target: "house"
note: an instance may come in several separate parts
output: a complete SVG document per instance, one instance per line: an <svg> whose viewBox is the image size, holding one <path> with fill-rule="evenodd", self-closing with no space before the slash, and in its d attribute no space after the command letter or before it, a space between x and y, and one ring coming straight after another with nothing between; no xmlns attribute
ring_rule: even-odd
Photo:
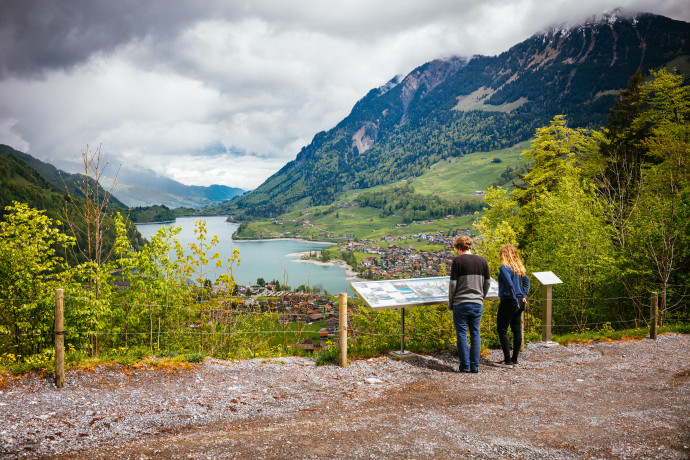
<svg viewBox="0 0 690 460"><path fill-rule="evenodd" d="M309 318L311 322L321 321L324 319L324 315L322 313L316 312L308 315Z"/></svg>
<svg viewBox="0 0 690 460"><path fill-rule="evenodd" d="M306 351L311 352L315 351L314 350L314 346L312 341L311 338L307 337L302 340L302 341L299 346L301 348Z"/></svg>
<svg viewBox="0 0 690 460"><path fill-rule="evenodd" d="M339 318L336 316L334 317L329 317L327 321L327 330L330 334L335 333L338 329L339 322Z"/></svg>

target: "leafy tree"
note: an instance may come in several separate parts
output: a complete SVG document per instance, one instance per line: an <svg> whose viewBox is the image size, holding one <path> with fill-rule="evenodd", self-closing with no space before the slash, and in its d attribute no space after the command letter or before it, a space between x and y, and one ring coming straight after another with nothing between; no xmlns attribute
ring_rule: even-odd
<svg viewBox="0 0 690 460"><path fill-rule="evenodd" d="M530 247L532 271L554 271L564 283L558 287L559 292L567 294L554 307L554 322L562 324L576 324L579 329L583 329L592 316L603 311L601 302L596 297L605 297L606 288L611 279L611 269L614 265L614 251L611 242L611 230L604 218L601 204L591 186L580 180L576 171L571 169L562 177L553 191L545 191L536 197L535 204L538 212L533 221L534 234Z"/></svg>
<svg viewBox="0 0 690 460"><path fill-rule="evenodd" d="M71 273L64 259L59 253L74 244L74 238L66 235L56 228L61 222L54 222L41 211L31 208L24 204L16 202L11 206L6 207L5 221L0 222L0 298L2 298L0 320L0 332L8 335L12 343L4 344L13 350L15 355L27 356L38 352L52 341L54 301L54 289L64 288L71 282Z"/></svg>
<svg viewBox="0 0 690 460"><path fill-rule="evenodd" d="M682 77L662 69L651 74L652 79L641 87L641 96L644 103L643 109L631 125L638 130L647 127L651 133L641 142L655 162L646 166L643 172L643 184L640 191L640 201L633 216L636 239L650 259L662 293L661 318L665 313L668 287L671 277L679 265L679 256L685 256L687 262L687 250L683 253L681 244L687 240L687 233L690 218L690 86L684 84Z"/></svg>
<svg viewBox="0 0 690 460"><path fill-rule="evenodd" d="M329 251L325 249L321 251L319 259L322 262L326 262L330 261L331 257Z"/></svg>
<svg viewBox="0 0 690 460"><path fill-rule="evenodd" d="M552 191L568 169L574 166L580 168L588 166L597 147L601 134L585 129L574 129L567 127L565 115L557 115L548 126L536 129L536 137L532 144L531 148L522 153L522 158L531 164L526 174L516 174L522 183L513 183L517 188L513 195L521 206L528 206L533 197L545 191Z"/></svg>
<svg viewBox="0 0 690 460"><path fill-rule="evenodd" d="M70 232L75 238L76 243L71 249L73 261L79 263L75 272L83 287L82 294L87 301L75 309L75 316L80 317L80 323L87 325L90 332L92 354L98 353L98 336L95 332L107 326L111 297L114 291L113 279L112 275L115 268L111 259L116 238L112 213L108 205L113 197L112 192L116 184L117 172L109 190L103 189L104 172L108 165L102 156L100 147L93 152L88 145L81 152L81 163L84 172L77 184L77 189L80 196L74 196L68 184L64 182L67 198L64 207L64 218Z"/></svg>
<svg viewBox="0 0 690 460"><path fill-rule="evenodd" d="M475 248L478 254L486 258L495 278L498 273L500 248L507 244L518 245L518 236L521 232L521 224L518 218L518 211L517 202L509 196L507 189L490 187L487 192L486 201L489 206L484 208L485 214L473 224L474 229L481 237L475 240Z"/></svg>
<svg viewBox="0 0 690 460"><path fill-rule="evenodd" d="M613 262L613 252L610 246L610 230L603 218L602 206L591 182L595 170L595 155L600 134L586 130L575 130L567 127L565 117L557 115L547 127L539 128L531 149L523 153L523 157L530 162L527 173L520 175L522 182L511 196L502 188L489 188L486 200L489 205L484 216L474 224L481 236L477 241L477 250L488 259L493 270L498 270L498 250L505 244L512 244L521 248L528 269L536 271L546 270L553 271L563 280L568 299L555 307L554 316L557 322L573 323L582 328L598 307L590 299L605 291L610 267Z"/></svg>
<svg viewBox="0 0 690 460"><path fill-rule="evenodd" d="M175 237L181 231L181 227L161 227L141 251L134 251L124 232L124 224L119 215L116 224L119 235L116 248L117 263L122 280L129 280L129 288L120 295L120 301L113 308L114 321L117 325L114 330L125 333L125 347L129 344L129 331L148 332L149 346L153 350L153 337L154 317L162 320L164 325L175 328L173 322L168 323L167 314L170 306L190 305L189 290L185 286L184 250Z"/></svg>

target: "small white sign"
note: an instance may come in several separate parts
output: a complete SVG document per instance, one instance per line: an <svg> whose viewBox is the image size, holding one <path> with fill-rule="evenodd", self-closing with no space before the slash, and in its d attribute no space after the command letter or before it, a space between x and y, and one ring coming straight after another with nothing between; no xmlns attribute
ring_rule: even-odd
<svg viewBox="0 0 690 460"><path fill-rule="evenodd" d="M551 270L546 272L532 272L533 276L542 284L546 286L547 285L561 284L563 283Z"/></svg>

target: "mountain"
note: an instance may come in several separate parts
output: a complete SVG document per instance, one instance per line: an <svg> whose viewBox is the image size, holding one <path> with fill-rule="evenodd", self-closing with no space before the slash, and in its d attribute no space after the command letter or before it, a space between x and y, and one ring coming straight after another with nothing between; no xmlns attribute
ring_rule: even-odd
<svg viewBox="0 0 690 460"><path fill-rule="evenodd" d="M431 165L445 158L507 147L530 138L537 127L545 125L557 114L566 114L570 127L601 126L619 93L639 67L644 71L666 66L687 70L690 66L690 28L687 23L649 14L624 17L612 13L575 25L554 27L530 38L497 56L456 57L429 62L417 68L403 78L396 77L381 87L373 89L356 103L349 115L329 131L317 133L310 144L301 150L296 158L254 190L223 205L222 210L238 211L247 218L272 217L299 206L329 204L342 193L353 188L366 188L420 175Z"/></svg>
<svg viewBox="0 0 690 460"><path fill-rule="evenodd" d="M127 176L118 177L118 182L114 193L126 204L131 207L142 206L150 206L156 204L161 204L171 208L184 207L199 208L219 203L243 194L246 190L222 185L200 186L188 186L168 178L156 175L152 170L149 176L143 175L144 181L140 182Z"/></svg>
<svg viewBox="0 0 690 460"><path fill-rule="evenodd" d="M41 189L41 193L57 194L61 196L67 191L72 195L79 198L85 198L79 186L84 176L80 174L70 173L60 170L50 164L37 159L25 153L16 150L4 144L0 144L0 155L8 169L3 184L6 188L11 183L21 184L27 188L23 193L27 190ZM127 209L126 205L112 195L109 202L110 208ZM30 173L25 172L19 173L23 179L16 183L16 176L13 177L10 171L16 172L21 171L30 171ZM23 162L28 168L16 164L17 160ZM47 208L29 203L33 206L43 210ZM9 203L2 202L3 209ZM101 188L101 197L105 191Z"/></svg>
<svg viewBox="0 0 690 460"><path fill-rule="evenodd" d="M223 202L244 193L243 189L221 185L201 186L188 186L167 177L159 175L155 171L148 169L137 169L122 167L117 172L117 184L113 192L116 197L129 207L148 206L161 204L171 208L184 207L199 208ZM79 166L74 162L61 161L56 163L65 170L78 170ZM114 175L116 171L107 171Z"/></svg>
<svg viewBox="0 0 690 460"><path fill-rule="evenodd" d="M75 236L80 249L88 246L86 227L83 217L86 213L84 197L79 185L84 179L82 175L65 173L50 165L0 143L0 219L6 214L5 207L11 205L13 201L25 203L34 208L43 211L62 231ZM126 206L115 198L111 196L101 227L103 231L102 239L106 252L113 246L116 236L114 228L114 213L119 210L124 218L128 236L133 246L137 248L143 246L143 239L132 222L128 219ZM77 260L84 261L84 254L77 254ZM99 196L105 196L105 191L101 186ZM74 224L74 228L67 224L68 220Z"/></svg>

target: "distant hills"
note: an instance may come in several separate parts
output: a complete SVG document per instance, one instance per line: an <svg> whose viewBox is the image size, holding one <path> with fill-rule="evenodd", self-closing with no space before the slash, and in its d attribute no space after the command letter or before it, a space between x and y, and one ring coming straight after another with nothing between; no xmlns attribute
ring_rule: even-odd
<svg viewBox="0 0 690 460"><path fill-rule="evenodd" d="M188 186L167 177L159 175L155 171L148 169L137 169L120 167L117 177L117 185L113 193L121 202L130 207L140 207L158 205L164 205L170 208L200 208L223 202L244 193L243 189L221 185L201 186ZM78 170L78 164L67 162L60 162L59 166L66 170ZM114 176L117 169L106 171Z"/></svg>
<svg viewBox="0 0 690 460"><path fill-rule="evenodd" d="M14 200L27 203L33 207L52 211L62 208L67 192L78 198L84 198L83 193L77 184L83 180L83 175L62 171L51 165L6 145L0 144L0 181L2 192L0 196L0 212ZM110 207L124 210L128 207L116 198L111 196Z"/></svg>
<svg viewBox="0 0 690 460"><path fill-rule="evenodd" d="M129 206L148 206L156 204L162 204L170 208L184 207L199 208L219 203L245 193L243 189L222 185L200 186L188 186L169 178L159 175L151 170L142 170L138 171L122 168L119 175L115 195L123 202Z"/></svg>
<svg viewBox="0 0 690 460"><path fill-rule="evenodd" d="M479 151L489 151L514 145L533 136L536 128L545 125L557 114L566 114L570 127L601 126L619 93L639 67L644 71L661 67L674 67L686 73L690 70L690 28L688 23L650 14L623 17L607 14L576 25L555 27L533 36L497 56L477 56L467 59L457 57L429 62L420 66L404 77L396 77L381 87L373 89L356 104L349 115L329 131L321 132L288 163L259 187L216 208L248 219L274 217L296 208L330 204L349 189L363 189L421 175L440 160Z"/></svg>
<svg viewBox="0 0 690 460"><path fill-rule="evenodd" d="M67 173L8 146L0 144L0 220L5 214L5 207L16 201L27 204L31 207L45 211L46 216L52 219L64 231L76 237L79 248L87 247L86 223L83 218L86 209L83 191L84 175ZM111 248L115 240L114 214L119 211L124 217L128 236L134 247L141 247L143 243L141 236L128 218L127 206L115 197L110 197L101 228L104 247ZM75 250L77 260L84 261L84 254ZM98 197L105 197L105 190L101 186ZM67 221L72 222L75 226L68 225Z"/></svg>
<svg viewBox="0 0 690 460"><path fill-rule="evenodd" d="M110 197L108 207L115 211L119 211L132 222L173 221L177 215L185 215L196 214L200 208L223 202L245 191L237 188L215 185L209 187L187 186L175 181L158 175L151 170L135 171L123 168L118 174L114 195ZM4 208L14 201L24 202L37 209L45 210L48 216L57 220L64 220L64 212L69 193L76 201L84 198L81 186L85 177L81 174L66 172L6 145L0 144L0 218L4 213ZM113 175L109 177L104 176L99 196L105 196L104 186L109 191L115 171L105 170ZM73 171L77 170L76 164L66 164L67 168Z"/></svg>
<svg viewBox="0 0 690 460"><path fill-rule="evenodd" d="M151 170L136 170L129 168L121 168L118 173L116 186L110 203L114 207L124 209L131 207L144 207L156 205L163 205L169 208L193 208L197 209L220 203L246 192L242 189L222 185L200 186L188 186L158 174ZM58 165L64 169L59 169L53 165L42 161L6 145L0 144L0 155L5 155L5 162L13 162L7 155L23 162L36 173L32 175L37 182L31 185L41 188L49 187L55 193L65 193L65 185L73 195L81 197L81 193L76 184L83 176L77 172L66 171L79 171L79 166L75 163L63 162ZM117 170L111 167L105 171L107 188ZM14 165L13 170L19 170Z"/></svg>

